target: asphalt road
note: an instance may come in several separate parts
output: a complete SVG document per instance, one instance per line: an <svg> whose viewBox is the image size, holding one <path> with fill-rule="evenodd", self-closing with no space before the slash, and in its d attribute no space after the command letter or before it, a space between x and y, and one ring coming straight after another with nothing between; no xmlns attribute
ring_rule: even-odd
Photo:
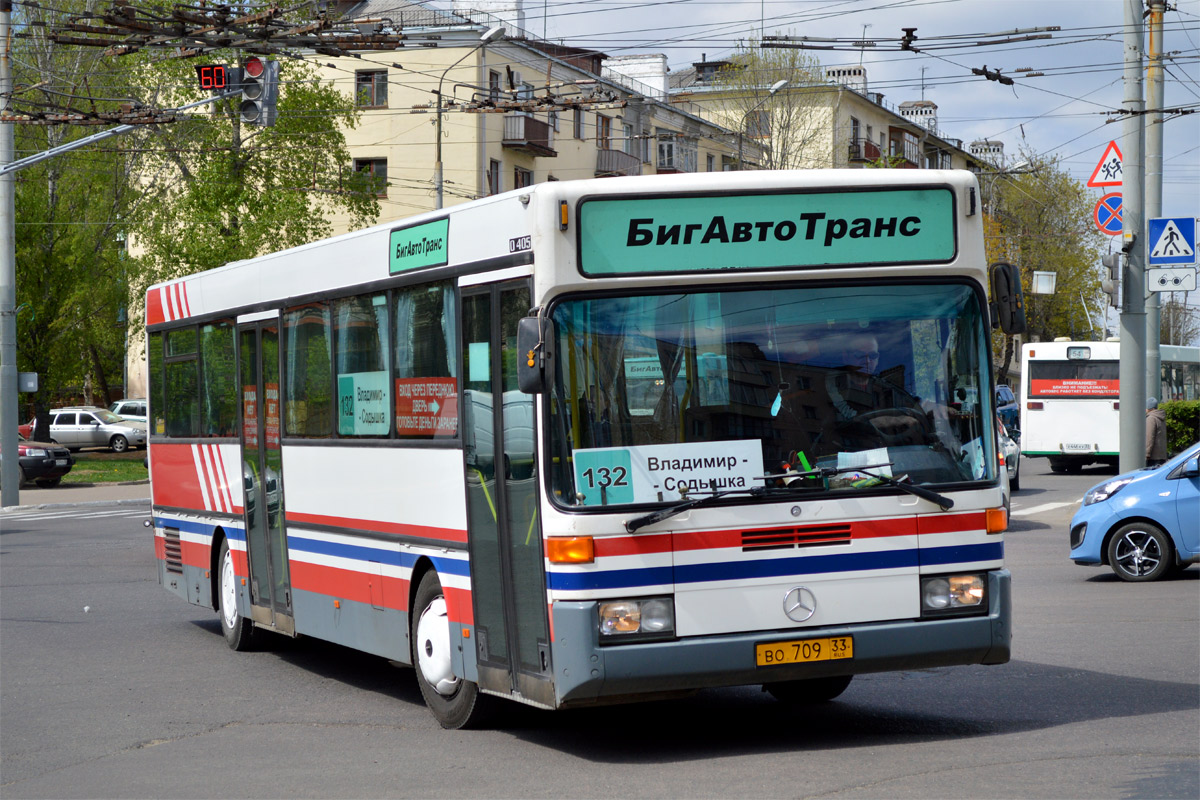
<svg viewBox="0 0 1200 800"><path fill-rule="evenodd" d="M1109 473L1096 469L1079 476L1051 475L1044 462L1025 460L1007 543L1007 562L1014 575L1014 660L1003 666L949 668L860 676L839 700L798 714L755 688L706 691L685 700L552 713L512 706L495 729L443 732L424 707L410 671L346 649L307 640L278 640L266 651L239 654L226 649L214 614L183 603L157 586L145 508L95 505L9 512L0 517L0 785L1 797L575 797L1200 798L1200 568L1156 584L1123 584L1107 570L1077 567L1067 560L1067 523L1082 492Z"/></svg>

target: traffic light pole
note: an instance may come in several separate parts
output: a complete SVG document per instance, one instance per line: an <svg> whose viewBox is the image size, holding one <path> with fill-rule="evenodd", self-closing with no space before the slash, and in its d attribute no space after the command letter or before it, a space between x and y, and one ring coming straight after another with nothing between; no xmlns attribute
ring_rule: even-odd
<svg viewBox="0 0 1200 800"><path fill-rule="evenodd" d="M1145 134L1142 83L1142 47L1143 37L1142 0L1124 0L1124 115L1122 135L1123 179L1122 249L1126 255L1120 326L1119 387L1120 471L1125 472L1145 467L1146 349L1144 199L1144 152Z"/></svg>

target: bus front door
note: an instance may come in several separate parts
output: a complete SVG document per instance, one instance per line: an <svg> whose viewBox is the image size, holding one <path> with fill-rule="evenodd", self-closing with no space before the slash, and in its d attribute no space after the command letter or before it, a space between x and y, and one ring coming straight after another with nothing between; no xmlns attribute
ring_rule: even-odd
<svg viewBox="0 0 1200 800"><path fill-rule="evenodd" d="M277 318L239 325L239 369L241 393L241 442L245 521L252 618L255 622L287 634L294 634L291 591L284 523L284 494L280 436L281 432L279 334Z"/></svg>
<svg viewBox="0 0 1200 800"><path fill-rule="evenodd" d="M463 288L463 431L468 500L468 519L476 649L480 687L550 707L554 703L550 657L545 576L540 524L537 513L538 498L533 397L518 391L516 339L518 320L529 313L530 291L527 282Z"/></svg>

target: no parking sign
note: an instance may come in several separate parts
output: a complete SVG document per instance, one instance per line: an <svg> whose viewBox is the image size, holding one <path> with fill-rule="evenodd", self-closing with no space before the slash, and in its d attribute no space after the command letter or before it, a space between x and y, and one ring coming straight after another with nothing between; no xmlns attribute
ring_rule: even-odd
<svg viewBox="0 0 1200 800"><path fill-rule="evenodd" d="M1102 233L1112 236L1120 234L1122 230L1122 195L1118 191L1104 195L1097 203L1094 210L1094 221L1097 227Z"/></svg>

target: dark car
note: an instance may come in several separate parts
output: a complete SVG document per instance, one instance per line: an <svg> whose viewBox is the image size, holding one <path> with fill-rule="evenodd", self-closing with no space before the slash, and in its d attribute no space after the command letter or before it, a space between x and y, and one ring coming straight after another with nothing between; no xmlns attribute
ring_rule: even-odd
<svg viewBox="0 0 1200 800"><path fill-rule="evenodd" d="M56 444L29 441L19 434L18 443L19 480L21 484L32 481L41 487L52 487L58 485L64 476L70 472L75 462L74 458L67 448Z"/></svg>
<svg viewBox="0 0 1200 800"><path fill-rule="evenodd" d="M996 411L1006 428L1015 432L1019 425L1020 408L1018 400L1012 388L1006 384L997 384L995 388Z"/></svg>

